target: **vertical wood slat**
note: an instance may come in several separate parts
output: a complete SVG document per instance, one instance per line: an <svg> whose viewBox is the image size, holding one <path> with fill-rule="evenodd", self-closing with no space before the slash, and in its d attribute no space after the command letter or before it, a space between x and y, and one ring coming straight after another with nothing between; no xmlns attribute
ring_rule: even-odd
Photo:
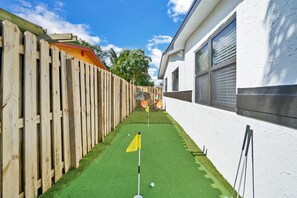
<svg viewBox="0 0 297 198"><path fill-rule="evenodd" d="M85 66L83 61L79 61L80 73L80 84L81 102L81 122L82 140L82 155L84 156L86 155L88 150L87 149L87 136L86 131L87 133L86 120L86 102L85 89Z"/></svg>
<svg viewBox="0 0 297 198"><path fill-rule="evenodd" d="M108 72L104 71L104 118L105 126L104 130L105 136L107 135L107 131L108 125L107 121L108 117L107 112L108 107L106 106L108 105L107 102L107 73Z"/></svg>
<svg viewBox="0 0 297 198"><path fill-rule="evenodd" d="M110 101L110 74L111 73L107 72L107 105L108 103L107 107L108 107L107 112L108 118L107 120L108 126L107 130L109 135L110 132L110 127L111 123L110 118L110 108L111 110L110 106L111 108Z"/></svg>
<svg viewBox="0 0 297 198"><path fill-rule="evenodd" d="M99 70L99 118L100 116L99 121L100 132L99 139L100 141L104 141L104 129L103 110L104 106L103 101L103 70Z"/></svg>
<svg viewBox="0 0 297 198"><path fill-rule="evenodd" d="M40 121L41 143L40 141L41 147L41 174L42 188L42 192L44 192L50 188L51 184L51 131L49 113L50 115L50 88L49 53L49 46L47 42L43 40L40 40L40 97Z"/></svg>
<svg viewBox="0 0 297 198"><path fill-rule="evenodd" d="M106 115L105 111L106 109L105 98L106 94L105 89L105 83L106 83L105 79L106 81L105 76L105 72L106 71L102 70L102 91L101 89L102 93L102 129L103 137L107 136L106 135L106 129L105 131L106 127L105 117Z"/></svg>
<svg viewBox="0 0 297 198"><path fill-rule="evenodd" d="M95 134L94 131L95 127L94 122L94 68L91 64L90 67L90 94L91 98L90 96L91 108L91 144L92 148L94 147L95 143L95 136L94 138Z"/></svg>
<svg viewBox="0 0 297 198"><path fill-rule="evenodd" d="M86 63L85 65L86 81L86 85L85 83L86 89L86 94L85 92L86 98L86 115L87 133L87 138L88 152L90 151L92 147L91 144L91 119L90 114L91 116L90 109L90 67L88 63Z"/></svg>
<svg viewBox="0 0 297 198"><path fill-rule="evenodd" d="M2 24L3 45L2 52L2 65L1 86L2 96L1 100L2 112L1 120L2 141L2 189L2 197L18 197L19 193L19 158L19 130L18 126L19 114L19 82L18 82L20 73L19 68L19 34L20 32L17 26L5 20Z"/></svg>
<svg viewBox="0 0 297 198"><path fill-rule="evenodd" d="M119 85L118 83L119 94L118 98L119 96L119 102L120 100L119 104L120 102L119 107L120 111L119 118L119 122L122 122L122 79L119 78L118 81Z"/></svg>
<svg viewBox="0 0 297 198"><path fill-rule="evenodd" d="M105 90L106 94L105 97L105 108L106 106L105 110L106 108L105 113L105 118L106 116L105 122L106 130L105 128L106 134L107 136L109 133L109 103L108 99L109 95L108 90L109 85L108 76L108 72L105 72L105 82L106 82L105 86Z"/></svg>
<svg viewBox="0 0 297 198"><path fill-rule="evenodd" d="M107 135L107 131L108 125L107 121L108 117L107 112L108 107L106 106L108 105L107 102L107 73L108 72L104 71L104 88L103 86L104 91L103 89L104 95L104 132L105 136Z"/></svg>
<svg viewBox="0 0 297 198"><path fill-rule="evenodd" d="M52 126L53 126L52 130L53 138L53 149L54 159L53 157L54 165L54 173L55 171L54 178L56 183L62 175L62 149L61 145L62 141L61 136L61 131L60 104L60 90L59 69L59 51L57 47L53 47L51 48L52 54L52 77L51 81L52 85L52 91L53 111L52 110L53 117Z"/></svg>
<svg viewBox="0 0 297 198"><path fill-rule="evenodd" d="M98 79L97 77L98 71L97 67L94 67L94 106L95 110L94 115L95 115L94 119L95 121L94 125L95 123L95 146L98 142L98 120L99 122L98 115Z"/></svg>
<svg viewBox="0 0 297 198"><path fill-rule="evenodd" d="M126 116L124 117L127 117L129 113L129 88L127 80L126 83Z"/></svg>
<svg viewBox="0 0 297 198"><path fill-rule="evenodd" d="M79 165L79 160L80 160L82 156L81 141L81 130L80 109L80 103L79 82L79 72L78 63L77 59L67 59L67 72L68 76L67 83L69 90L68 88L69 110L69 123L71 134L70 132L70 137L71 159L71 166L77 168Z"/></svg>
<svg viewBox="0 0 297 198"><path fill-rule="evenodd" d="M24 69L24 117L24 147L25 151L24 156L25 188L25 197L37 197L37 135L37 125L36 121L37 107L36 99L37 95L37 81L36 83L37 76L36 53L37 43L36 45L37 40L34 34L28 32L24 33L25 38Z"/></svg>
<svg viewBox="0 0 297 198"><path fill-rule="evenodd" d="M112 130L112 76L110 72L109 73L109 123L110 121L109 129L110 133Z"/></svg>
<svg viewBox="0 0 297 198"><path fill-rule="evenodd" d="M68 93L67 84L67 80L66 61L66 53L62 51L61 51L60 55L61 69L61 73L62 93L62 108L63 114L62 118L63 138L63 144L64 164L64 169L65 173L69 170L70 166L70 141L69 122L68 102L67 91Z"/></svg>
<svg viewBox="0 0 297 198"><path fill-rule="evenodd" d="M114 130L115 128L115 84L114 75L111 75L111 130Z"/></svg>

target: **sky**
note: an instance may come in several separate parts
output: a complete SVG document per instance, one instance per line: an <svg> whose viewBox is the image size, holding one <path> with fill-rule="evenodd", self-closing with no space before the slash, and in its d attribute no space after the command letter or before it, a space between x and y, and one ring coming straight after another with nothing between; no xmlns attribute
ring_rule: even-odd
<svg viewBox="0 0 297 198"><path fill-rule="evenodd" d="M153 59L150 65L149 72L155 84L159 84L157 77L162 51L166 49L180 26L193 0L97 0L83 0L79 1L75 0L0 0L0 7L38 25L43 27L49 33L72 33L82 39L94 45L100 45L103 50L108 50L112 47L117 53L124 49L140 49L144 50L146 54Z"/></svg>

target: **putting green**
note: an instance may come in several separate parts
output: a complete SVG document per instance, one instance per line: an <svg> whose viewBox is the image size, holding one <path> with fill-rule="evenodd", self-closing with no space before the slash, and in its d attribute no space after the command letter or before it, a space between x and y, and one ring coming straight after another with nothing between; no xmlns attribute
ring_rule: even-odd
<svg viewBox="0 0 297 198"><path fill-rule="evenodd" d="M189 151L187 151L175 125L171 124L150 124L149 128L146 124L131 124L132 122L124 122L119 131L116 137L112 142L108 149L103 152L81 175L67 185L63 190L58 193L57 197L89 197L112 198L132 198L137 192L137 168L138 152L129 153L125 153L125 150L139 130L142 134L141 165L141 193L144 198L162 198L166 197L175 198L192 198L201 197L205 198L230 197L228 190L210 173L193 156ZM156 186L153 188L149 186L152 181ZM159 112L158 117L161 114L166 117L165 113ZM141 114L136 112L134 115Z"/></svg>

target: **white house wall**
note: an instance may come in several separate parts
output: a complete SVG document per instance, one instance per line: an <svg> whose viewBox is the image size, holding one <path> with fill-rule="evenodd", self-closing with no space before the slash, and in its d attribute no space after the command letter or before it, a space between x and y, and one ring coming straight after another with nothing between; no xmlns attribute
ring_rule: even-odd
<svg viewBox="0 0 297 198"><path fill-rule="evenodd" d="M184 60L175 61L170 56L164 78L168 77L168 91L172 91L171 86L171 74L178 66L180 71L179 76L179 91L193 90L193 102L194 100L194 80L195 52L208 38L220 26L236 13L237 28L237 88L297 84L297 1L293 0L281 1L277 0L271 1L247 0L242 1L224 0L219 3L215 9L186 42ZM254 131L255 184L255 191L256 197L297 197L297 129L290 128L238 115L234 112L207 106L164 97L167 112L175 118L189 135L201 148L206 147L208 157L231 185L234 181L246 125L249 124ZM248 177L246 193L246 197L252 197L251 174L251 162L248 166Z"/></svg>

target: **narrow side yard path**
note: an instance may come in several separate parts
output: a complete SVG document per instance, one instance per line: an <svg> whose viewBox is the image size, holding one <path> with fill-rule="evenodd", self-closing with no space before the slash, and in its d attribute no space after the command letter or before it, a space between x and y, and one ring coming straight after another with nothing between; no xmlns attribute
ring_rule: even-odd
<svg viewBox="0 0 297 198"><path fill-rule="evenodd" d="M225 188L223 184L198 161L187 148L183 140L178 128L169 118L165 112L151 112L151 123L149 127L146 122L146 113L137 111L129 116L120 127L114 139L108 148L96 158L92 164L85 169L82 174L72 181L62 190L58 192L57 197L89 197L112 198L131 198L137 193L137 152L129 153L125 153L125 150L138 131L142 132L141 175L141 193L144 198L162 198L166 197L175 198L195 198L199 197L204 198L230 197L230 192ZM149 186L150 182L156 183L154 188Z"/></svg>

